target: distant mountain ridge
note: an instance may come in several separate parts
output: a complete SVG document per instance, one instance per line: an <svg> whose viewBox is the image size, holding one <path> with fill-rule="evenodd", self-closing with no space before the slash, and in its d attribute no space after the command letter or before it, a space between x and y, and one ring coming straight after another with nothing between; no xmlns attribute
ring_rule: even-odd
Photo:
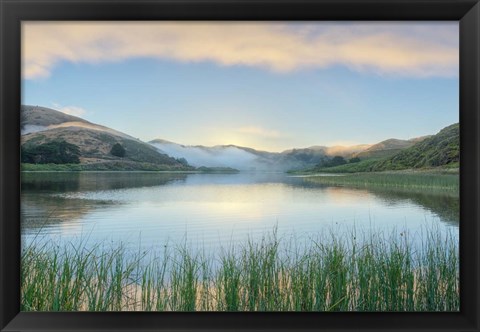
<svg viewBox="0 0 480 332"><path fill-rule="evenodd" d="M257 150L252 148L233 145L218 145L210 147L199 145L184 145L175 143L162 139L156 139L149 142L161 152L177 158L184 158L193 166L198 167L202 166L213 167L229 167L238 169L244 171L279 171L298 170L312 167L329 159L328 151L329 147L320 147L318 146L311 148L289 149L282 152L272 152Z"/></svg>
<svg viewBox="0 0 480 332"><path fill-rule="evenodd" d="M322 151L328 156L341 156L347 158L353 157L356 154L366 150L372 146L371 144L358 144L360 145L344 146L340 145L328 146L312 146L308 148L313 150Z"/></svg>
<svg viewBox="0 0 480 332"><path fill-rule="evenodd" d="M161 152L177 158L183 158L187 160L190 165L197 167L205 166L210 167L229 167L244 171L286 171L292 169L302 169L307 167L311 167L321 161L323 153L314 160L310 162L294 153L290 155L272 152L261 151L250 148L233 145L219 145L211 147L207 147L199 145L193 146L183 145L159 139L148 142Z"/></svg>
<svg viewBox="0 0 480 332"><path fill-rule="evenodd" d="M421 141L431 136L424 136L420 137L407 140L396 139L392 138L385 140L373 145L361 152L354 154L354 157L357 157L363 159L380 158L384 157L393 156L401 150L412 146L416 143Z"/></svg>
<svg viewBox="0 0 480 332"><path fill-rule="evenodd" d="M311 168L323 163L335 156L341 156L348 159L356 156L370 149L380 154L385 154L386 149L392 148L393 142L398 146L405 142L403 146L410 146L414 144L413 140L392 140L381 142L375 145L367 144L363 144L351 146L330 146L332 147L318 145L305 148L297 148L285 150L281 152L272 152L262 151L251 148L234 145L219 145L208 147L200 145L185 145L176 143L162 139L156 139L148 142L161 151L161 152L177 158L185 158L192 165L196 167L204 166L213 167L231 167L241 170L252 171L256 170L261 171L290 171L301 170ZM364 158L371 158L365 155Z"/></svg>
<svg viewBox="0 0 480 332"><path fill-rule="evenodd" d="M108 169L121 169L176 170L191 170L195 168L206 167L221 169L236 169L246 171L279 171L302 170L317 167L327 162L335 156L341 156L347 160L356 157L366 161L393 156L431 138L431 136L420 137L408 140L392 139L385 140L376 144L363 144L351 146L330 146L315 145L305 148L298 148L290 149L280 152L270 152L234 145L218 145L210 147L199 145L188 146L176 143L163 139L156 139L146 143L127 134L108 127L93 123L79 117L70 115L45 107L22 105L21 110L22 132L22 147L30 148L54 141L63 141L79 146L81 164ZM111 148L118 143L127 151L124 157L112 155Z"/></svg>
<svg viewBox="0 0 480 332"><path fill-rule="evenodd" d="M362 152L394 149L402 149L413 145L414 143L413 141L409 140L405 140L395 139L391 138L378 143L373 145L364 151Z"/></svg>

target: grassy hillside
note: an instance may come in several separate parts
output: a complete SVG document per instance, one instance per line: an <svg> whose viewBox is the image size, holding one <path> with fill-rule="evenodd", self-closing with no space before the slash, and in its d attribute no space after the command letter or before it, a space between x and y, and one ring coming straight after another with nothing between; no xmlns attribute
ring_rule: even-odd
<svg viewBox="0 0 480 332"><path fill-rule="evenodd" d="M448 126L435 135L426 138L416 143L410 147L403 149L391 156L381 158L364 160L357 163L344 165L333 167L316 167L313 171L340 173L364 172L394 170L442 167L458 167L459 163L460 142L459 135L459 123Z"/></svg>
<svg viewBox="0 0 480 332"><path fill-rule="evenodd" d="M417 143L411 147L402 151L394 156L381 161L376 166L377 170L394 169L435 167L455 164L459 162L460 145L459 132L459 124L454 124L443 129L437 134L422 141Z"/></svg>
<svg viewBox="0 0 480 332"><path fill-rule="evenodd" d="M393 156L400 152L403 149L400 148L396 149L390 149L366 151L360 153L354 156L359 158L362 160L373 159L377 159L389 157Z"/></svg>
<svg viewBox="0 0 480 332"><path fill-rule="evenodd" d="M398 153L402 150L408 148L412 146L416 143L426 138L425 137L408 140L392 139L385 140L373 145L369 148L365 150L354 155L362 160L369 159L376 159L390 157Z"/></svg>
<svg viewBox="0 0 480 332"><path fill-rule="evenodd" d="M78 148L80 165L76 166L53 162L62 165L61 169L85 170L192 170L193 168L165 154L161 153L151 145L136 139L128 135L103 126L94 124L77 117L72 116L47 108L28 106L22 106L22 126L31 130L21 136L22 152L28 152L33 158L37 164L42 164L52 162L47 160L37 161L43 159L39 154L40 148L53 142L65 142ZM24 164L22 169L27 170L51 169L56 170L60 168L52 165L46 166L30 165ZM126 151L123 157L112 155L112 147L118 143ZM22 159L23 162L32 163L32 161Z"/></svg>
<svg viewBox="0 0 480 332"><path fill-rule="evenodd" d="M63 140L69 143L77 145L80 149L81 157L83 162L88 163L99 161L99 159L106 160L122 160L155 163L170 165L174 165L178 163L174 158L159 153L154 147L142 142L128 139L104 132L80 127L62 127L25 135L22 139L24 147L30 147L34 145L38 145L55 140ZM115 143L119 143L126 149L126 155L122 158L116 157L110 154L110 150Z"/></svg>
<svg viewBox="0 0 480 332"><path fill-rule="evenodd" d="M70 115L51 109L43 107L36 106L22 105L21 108L22 120L22 124L25 125L45 126L57 125L68 122L79 122L89 124L90 122L78 117Z"/></svg>

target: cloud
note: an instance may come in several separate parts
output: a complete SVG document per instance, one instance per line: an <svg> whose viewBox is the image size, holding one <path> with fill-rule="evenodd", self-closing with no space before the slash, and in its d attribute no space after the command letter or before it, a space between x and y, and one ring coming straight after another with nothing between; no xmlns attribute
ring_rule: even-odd
<svg viewBox="0 0 480 332"><path fill-rule="evenodd" d="M220 66L249 66L282 73L305 69L320 69L335 66L343 66L355 71L386 75L414 77L458 77L459 50L458 45L458 22L430 23L362 23L296 22L290 23L218 22L214 23L198 22L23 22L22 27L22 74L25 79L34 79L49 76L56 65L63 61L75 63L99 63L117 61L133 58L151 58L178 61L184 63L209 61Z"/></svg>
<svg viewBox="0 0 480 332"><path fill-rule="evenodd" d="M283 136L278 132L273 130L269 130L261 127L255 126L245 126L247 127L242 127L237 129L236 132L249 135L257 136L265 138L279 138Z"/></svg>

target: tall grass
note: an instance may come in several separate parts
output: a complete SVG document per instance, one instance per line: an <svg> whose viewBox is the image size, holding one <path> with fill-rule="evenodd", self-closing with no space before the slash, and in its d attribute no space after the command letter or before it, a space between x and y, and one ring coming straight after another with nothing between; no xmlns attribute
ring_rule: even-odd
<svg viewBox="0 0 480 332"><path fill-rule="evenodd" d="M21 285L21 307L23 311L119 311L124 310L167 311L459 311L459 270L458 247L452 236L429 230L422 237L422 246L415 245L406 232L385 236L379 233L360 236L354 232L347 238L334 235L313 237L305 241L294 238L279 238L275 231L258 241L249 240L242 244L234 245L211 254L193 250L185 244L154 253L132 252L121 246L114 248L98 246L92 249L76 246L65 248L49 245L31 245L22 252Z"/></svg>
<svg viewBox="0 0 480 332"><path fill-rule="evenodd" d="M393 173L385 172L377 173L362 173L348 174L336 176L315 176L307 177L308 181L329 185L333 185L359 187L368 187L389 188L433 190L446 190L450 192L455 193L459 191L459 178L458 174L433 174L418 172L405 173L397 172Z"/></svg>

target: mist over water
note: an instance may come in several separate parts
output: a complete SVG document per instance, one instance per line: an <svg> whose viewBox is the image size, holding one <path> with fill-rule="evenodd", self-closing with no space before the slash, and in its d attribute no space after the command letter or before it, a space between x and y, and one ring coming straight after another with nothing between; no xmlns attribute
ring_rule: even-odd
<svg viewBox="0 0 480 332"><path fill-rule="evenodd" d="M189 146L167 143L152 143L153 146L168 155L177 158L185 158L190 165L197 167L203 166L210 167L229 167L241 170L249 170L253 169L262 170L268 170L267 165L254 161L259 158L252 153L246 151L233 146L208 148L203 147Z"/></svg>
<svg viewBox="0 0 480 332"><path fill-rule="evenodd" d="M189 164L196 167L204 166L209 167L228 167L242 171L279 172L285 172L291 170L302 170L314 167L325 160L325 148L319 147L314 147L303 149L296 149L286 150L282 152L273 152L261 151L250 148L234 146L235 145L220 145L211 147L199 146L186 146L162 140L154 140L149 143L160 151L159 152L178 158L185 158Z"/></svg>

